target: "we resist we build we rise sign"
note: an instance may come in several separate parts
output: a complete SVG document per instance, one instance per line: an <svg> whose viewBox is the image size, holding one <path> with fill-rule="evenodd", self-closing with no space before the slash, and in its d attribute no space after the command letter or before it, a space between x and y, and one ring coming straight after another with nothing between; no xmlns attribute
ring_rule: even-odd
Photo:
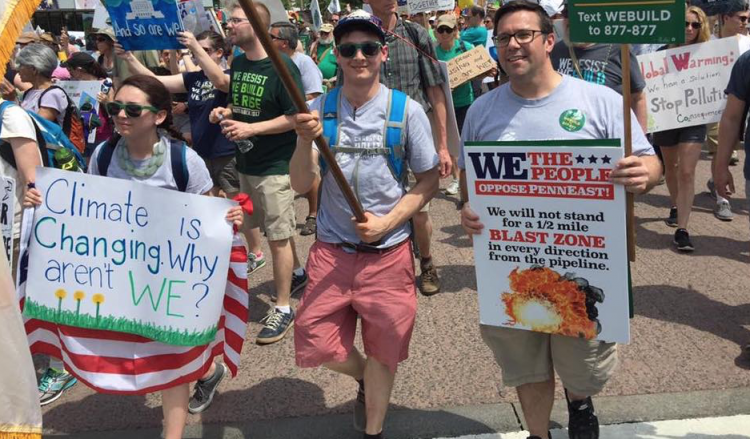
<svg viewBox="0 0 750 439"><path fill-rule="evenodd" d="M473 237L481 324L614 342L627 343L629 339L629 316L625 189L608 181L610 174L623 155L619 140L577 140L568 141L467 142L465 150L466 172L470 206L479 216L484 226L482 233Z"/></svg>

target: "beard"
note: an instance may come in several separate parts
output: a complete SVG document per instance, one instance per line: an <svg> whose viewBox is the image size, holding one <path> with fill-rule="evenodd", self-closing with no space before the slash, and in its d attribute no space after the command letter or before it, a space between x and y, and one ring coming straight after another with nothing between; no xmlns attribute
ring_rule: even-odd
<svg viewBox="0 0 750 439"><path fill-rule="evenodd" d="M333 43L333 38L334 37L330 36L327 38L320 38L319 40L319 44L325 45L329 45Z"/></svg>

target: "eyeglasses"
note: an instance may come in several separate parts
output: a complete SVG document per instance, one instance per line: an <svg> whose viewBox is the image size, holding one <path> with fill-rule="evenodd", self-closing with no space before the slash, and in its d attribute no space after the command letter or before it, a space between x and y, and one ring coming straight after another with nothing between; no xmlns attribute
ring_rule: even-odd
<svg viewBox="0 0 750 439"><path fill-rule="evenodd" d="M235 25L238 25L244 22L249 22L249 19L245 18L235 17L231 17L227 19L227 23Z"/></svg>
<svg viewBox="0 0 750 439"><path fill-rule="evenodd" d="M285 41L284 39L275 35L269 33L269 37L273 40Z"/></svg>
<svg viewBox="0 0 750 439"><path fill-rule="evenodd" d="M369 41L362 43L346 43L338 45L338 51L341 56L347 58L351 58L355 56L357 51L361 50L362 54L367 57L372 57L380 53L382 46L382 44L378 42Z"/></svg>
<svg viewBox="0 0 750 439"><path fill-rule="evenodd" d="M124 108L125 113L128 118L137 118L141 116L144 110L147 110L153 113L157 113L160 110L152 106L141 105L135 104L126 104L116 101L107 103L105 107L108 114L113 117L117 116Z"/></svg>
<svg viewBox="0 0 750 439"><path fill-rule="evenodd" d="M103 36L98 36L97 38L96 36L96 41L99 42L105 42L111 40L107 37Z"/></svg>
<svg viewBox="0 0 750 439"><path fill-rule="evenodd" d="M447 33L448 34L453 33L454 29L451 28L447 26L440 26L437 28L437 32L441 34Z"/></svg>
<svg viewBox="0 0 750 439"><path fill-rule="evenodd" d="M330 32L321 31L320 34L320 36L326 36L330 34Z"/></svg>
<svg viewBox="0 0 750 439"><path fill-rule="evenodd" d="M531 43L535 38L536 34L545 34L540 30L522 30L513 34L501 34L492 38L496 46L503 47L507 47L510 43L511 39L514 38L519 45Z"/></svg>
<svg viewBox="0 0 750 439"><path fill-rule="evenodd" d="M686 20L686 28L689 27L690 27L695 30L697 30L701 29L702 25L702 23L698 22L687 22Z"/></svg>
<svg viewBox="0 0 750 439"><path fill-rule="evenodd" d="M743 15L735 15L735 18L739 19L740 21L744 23L747 22L750 18L749 16Z"/></svg>

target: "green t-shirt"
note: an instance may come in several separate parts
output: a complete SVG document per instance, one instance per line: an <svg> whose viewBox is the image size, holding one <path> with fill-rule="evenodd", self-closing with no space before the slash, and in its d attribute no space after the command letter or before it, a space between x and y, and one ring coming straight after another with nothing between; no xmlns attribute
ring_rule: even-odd
<svg viewBox="0 0 750 439"><path fill-rule="evenodd" d="M235 120L249 123L253 123L271 120L283 115L290 115L297 112L292 100L286 91L280 78L274 69L270 57L257 61L249 61L245 55L234 59L231 68L230 101L233 107L233 116ZM296 133L291 130L280 134L263 135L251 137L254 147L244 154L237 152L237 168L240 173L257 176L289 174L289 162L296 147ZM299 89L303 90L300 74L298 69L291 59L285 55L281 54Z"/></svg>
<svg viewBox="0 0 750 439"><path fill-rule="evenodd" d="M463 107L471 105L474 99L471 82L467 82L452 90L452 95L454 107L457 108ZM468 43L455 40L452 48L448 51L443 50L439 43L436 47L436 55L438 60L446 62L458 56L467 51L471 50L474 46Z"/></svg>
<svg viewBox="0 0 750 439"><path fill-rule="evenodd" d="M319 44L317 47L317 54L318 66L322 74L324 79L330 79L336 77L338 67L335 55L333 52L333 44L327 45L323 45ZM321 58L325 54L325 57Z"/></svg>

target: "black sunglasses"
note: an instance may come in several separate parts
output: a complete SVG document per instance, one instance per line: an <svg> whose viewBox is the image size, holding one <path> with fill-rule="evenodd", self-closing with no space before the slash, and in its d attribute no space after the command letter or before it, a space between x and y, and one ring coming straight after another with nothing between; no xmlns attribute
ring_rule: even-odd
<svg viewBox="0 0 750 439"><path fill-rule="evenodd" d="M437 28L437 32L441 34L448 33L453 33L454 29L451 28L447 26L440 26Z"/></svg>
<svg viewBox="0 0 750 439"><path fill-rule="evenodd" d="M141 116L144 110L152 111L150 112L154 113L158 113L159 109L152 106L148 106L135 104L126 104L115 101L106 104L105 108L108 114L113 117L117 116L124 108L125 113L128 118L137 118Z"/></svg>
<svg viewBox="0 0 750 439"><path fill-rule="evenodd" d="M701 29L702 25L702 23L698 22L687 22L686 20L686 27L690 27L695 30L697 30Z"/></svg>
<svg viewBox="0 0 750 439"><path fill-rule="evenodd" d="M750 17L746 16L742 16L736 15L734 16L742 22L747 22Z"/></svg>
<svg viewBox="0 0 750 439"><path fill-rule="evenodd" d="M380 53L382 46L379 42L368 41L363 43L346 43L338 45L338 51L341 56L347 58L351 58L355 56L357 51L360 49L364 56L368 57L372 57Z"/></svg>

